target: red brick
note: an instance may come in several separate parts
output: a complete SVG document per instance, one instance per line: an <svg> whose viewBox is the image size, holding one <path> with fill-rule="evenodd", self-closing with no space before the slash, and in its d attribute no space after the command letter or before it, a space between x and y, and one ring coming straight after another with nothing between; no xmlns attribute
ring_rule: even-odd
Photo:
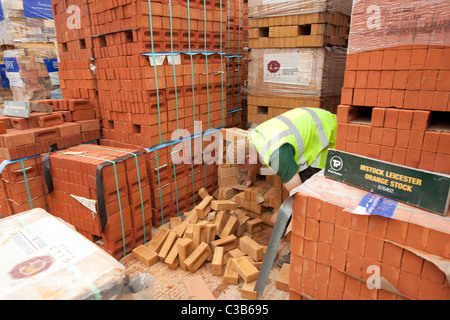
<svg viewBox="0 0 450 320"><path fill-rule="evenodd" d="M398 147L404 148L408 148L409 144L410 136L410 130L398 130L397 133L396 137L396 141L395 146Z"/></svg>
<svg viewBox="0 0 450 320"><path fill-rule="evenodd" d="M317 263L316 266L316 271L315 278L316 280L326 284L328 284L330 280L331 268L329 265L326 265L321 263Z"/></svg>
<svg viewBox="0 0 450 320"><path fill-rule="evenodd" d="M406 70L396 70L394 76L392 89L406 89L407 87L408 75L408 71Z"/></svg>
<svg viewBox="0 0 450 320"><path fill-rule="evenodd" d="M354 71L346 70L344 76L344 82L343 86L346 88L355 88L356 78L357 71Z"/></svg>
<svg viewBox="0 0 450 320"><path fill-rule="evenodd" d="M3 134L7 132L7 128L6 127L5 122L1 121L0 122L0 134Z"/></svg>
<svg viewBox="0 0 450 320"><path fill-rule="evenodd" d="M319 223L317 220L310 218L306 218L306 222L305 239L316 241L319 240Z"/></svg>
<svg viewBox="0 0 450 320"><path fill-rule="evenodd" d="M364 106L365 104L365 98L366 90L361 88L355 88L353 98L353 105L358 106Z"/></svg>
<svg viewBox="0 0 450 320"><path fill-rule="evenodd" d="M367 106L377 106L378 104L377 100L378 98L379 90L377 89L366 89L365 92L365 96L364 105Z"/></svg>
<svg viewBox="0 0 450 320"><path fill-rule="evenodd" d="M450 259L450 235L446 233L440 232L432 229L430 232L428 241L427 250L430 253L438 255L446 259Z"/></svg>
<svg viewBox="0 0 450 320"><path fill-rule="evenodd" d="M341 104L346 105L351 105L353 101L353 88L342 88L341 95Z"/></svg>
<svg viewBox="0 0 450 320"><path fill-rule="evenodd" d="M399 244L405 244L406 240L406 236L408 231L408 224L409 223L394 219L389 219L387 229L386 235L386 239Z"/></svg>
<svg viewBox="0 0 450 320"><path fill-rule="evenodd" d="M318 247L318 243L317 241L313 241L307 240L305 238L304 245L304 257L310 260L316 261L317 259Z"/></svg>
<svg viewBox="0 0 450 320"><path fill-rule="evenodd" d="M443 285L434 282L427 279L422 278L420 284L419 292L418 295L418 299L421 300L440 300L444 299L444 289Z"/></svg>
<svg viewBox="0 0 450 320"><path fill-rule="evenodd" d="M371 51L370 55L369 70L381 70L382 68L384 51L380 50L373 50L375 51Z"/></svg>
<svg viewBox="0 0 450 320"><path fill-rule="evenodd" d="M340 123L347 123L351 121L357 116L357 112L358 108L353 106L343 105L339 105L337 111L337 122Z"/></svg>
<svg viewBox="0 0 450 320"><path fill-rule="evenodd" d="M360 125L359 128L359 135L358 142L364 143L368 143L370 142L371 130L371 126L367 125Z"/></svg>
<svg viewBox="0 0 450 320"><path fill-rule="evenodd" d="M346 255L346 251L336 247L332 246L331 245L330 256L330 266L339 270L345 270Z"/></svg>
<svg viewBox="0 0 450 320"><path fill-rule="evenodd" d="M362 52L357 55L359 55L357 65L357 70L368 70L369 68L370 60L370 56L371 52L369 51L365 52Z"/></svg>
<svg viewBox="0 0 450 320"><path fill-rule="evenodd" d="M442 154L438 154L440 153L436 154L436 159L435 166L433 171L446 174L450 174L450 155Z"/></svg>
<svg viewBox="0 0 450 320"><path fill-rule="evenodd" d="M394 244L387 242L383 246L382 263L387 264L397 268L400 268L403 254L403 249L400 247Z"/></svg>
<svg viewBox="0 0 450 320"><path fill-rule="evenodd" d="M411 60L412 50L408 49L404 49L406 50L398 50L396 62L396 68L399 70L407 70L409 69L411 64Z"/></svg>
<svg viewBox="0 0 450 320"><path fill-rule="evenodd" d="M335 221L336 225L341 226L346 228L350 228L351 224L351 222L352 214L348 212L344 211L340 208L338 207L336 215L336 219Z"/></svg>
<svg viewBox="0 0 450 320"><path fill-rule="evenodd" d="M416 277L418 276L413 274L406 272L402 270L403 271L400 271L399 283L397 288L400 292L409 297L413 299L417 299L419 290L420 282L420 277Z"/></svg>
<svg viewBox="0 0 450 320"><path fill-rule="evenodd" d="M337 209L338 207L330 203L324 201L323 203L322 201L321 214L320 216L321 222L327 222L334 223L336 218Z"/></svg>
<svg viewBox="0 0 450 320"><path fill-rule="evenodd" d="M394 108L390 108L386 110L385 115L385 120L384 127L387 128L396 128L398 127L397 123L398 125L399 110Z"/></svg>
<svg viewBox="0 0 450 320"><path fill-rule="evenodd" d="M349 241L348 251L358 255L363 256L364 252L366 236L365 234L354 230L350 230L350 234Z"/></svg>
<svg viewBox="0 0 450 320"><path fill-rule="evenodd" d="M429 261L425 260L422 267L422 271L421 274L422 278L424 278L440 284L442 284L446 281L446 277L443 271L440 269L433 263Z"/></svg>
<svg viewBox="0 0 450 320"><path fill-rule="evenodd" d="M424 70L423 73L420 89L423 90L429 90L433 91L436 90L436 86L438 75L438 70Z"/></svg>
<svg viewBox="0 0 450 320"><path fill-rule="evenodd" d="M399 110L397 128L400 129L405 129L409 130L411 128L414 111L412 110Z"/></svg>
<svg viewBox="0 0 450 320"><path fill-rule="evenodd" d="M390 101L392 93L390 89L379 89L378 91L377 106L380 107L386 108L390 107Z"/></svg>
<svg viewBox="0 0 450 320"><path fill-rule="evenodd" d="M405 90L392 90L391 93L390 102L390 106L392 106L398 108L403 108L405 97Z"/></svg>
<svg viewBox="0 0 450 320"><path fill-rule="evenodd" d="M343 250L347 250L348 248L349 239L350 235L350 230L336 225L334 229L334 233L333 246L337 248L339 248Z"/></svg>
<svg viewBox="0 0 450 320"><path fill-rule="evenodd" d="M357 69L358 61L359 54L348 54L346 58L346 70L355 70Z"/></svg>
<svg viewBox="0 0 450 320"><path fill-rule="evenodd" d="M407 151L405 165L408 166L415 168L418 168L420 163L420 161L421 151L412 149L408 149Z"/></svg>
<svg viewBox="0 0 450 320"><path fill-rule="evenodd" d="M392 160L392 162L397 164L404 165L406 160L406 153L407 149L403 148L396 147L394 150Z"/></svg>
<svg viewBox="0 0 450 320"><path fill-rule="evenodd" d="M380 155L380 145L372 144L372 142L369 146L368 150L367 157L378 159Z"/></svg>
<svg viewBox="0 0 450 320"><path fill-rule="evenodd" d="M434 95L434 91L424 90L420 90L419 93L417 104L417 109L424 110L431 110L432 108L433 101Z"/></svg>
<svg viewBox="0 0 450 320"><path fill-rule="evenodd" d="M319 239L320 241L331 245L333 243L334 231L334 224L322 221L320 222L319 233Z"/></svg>
<svg viewBox="0 0 450 320"><path fill-rule="evenodd" d="M450 70L440 70L438 74L437 82L436 86L436 90L441 91L450 91Z"/></svg>
<svg viewBox="0 0 450 320"><path fill-rule="evenodd" d="M384 128L383 131L382 145L389 146L395 146L397 130L395 129L388 128Z"/></svg>
<svg viewBox="0 0 450 320"><path fill-rule="evenodd" d="M415 274L419 277L421 275L422 267L424 259L411 252L407 250L405 250L402 257L401 266L401 270L409 272Z"/></svg>
<svg viewBox="0 0 450 320"><path fill-rule="evenodd" d="M317 261L320 263L324 263L322 264L328 265L330 264L330 260L331 246L330 244L320 241L318 242Z"/></svg>
<svg viewBox="0 0 450 320"><path fill-rule="evenodd" d="M405 93L405 95L403 103L403 108L412 109L417 109L417 105L419 98L419 90L406 90Z"/></svg>
<svg viewBox="0 0 450 320"><path fill-rule="evenodd" d="M419 69L423 70L425 66L427 55L427 49L418 49L416 48L412 50L411 58L411 62L410 69Z"/></svg>
<svg viewBox="0 0 450 320"><path fill-rule="evenodd" d="M378 108L378 107L372 109L371 125L374 127L384 127L385 115L386 109L384 108Z"/></svg>
<svg viewBox="0 0 450 320"><path fill-rule="evenodd" d="M431 116L431 112L429 111L416 110L415 109L413 118L412 127L410 127L414 130L425 131L427 128L429 124Z"/></svg>
<svg viewBox="0 0 450 320"><path fill-rule="evenodd" d="M398 50L387 50L384 52L382 66L382 70L394 70L396 65L397 51Z"/></svg>
<svg viewBox="0 0 450 320"><path fill-rule="evenodd" d="M318 300L326 300L328 295L328 286L322 282L316 281L314 283L314 295L313 297Z"/></svg>
<svg viewBox="0 0 450 320"><path fill-rule="evenodd" d="M446 154L449 155L450 153L450 147L449 149L450 143L450 132L440 132L439 137L439 139L437 147L437 152L442 154Z"/></svg>
<svg viewBox="0 0 450 320"><path fill-rule="evenodd" d="M419 169L430 171L433 171L435 166L436 157L436 153L426 151L422 151L420 160Z"/></svg>
<svg viewBox="0 0 450 320"><path fill-rule="evenodd" d="M440 91L435 91L431 108L434 111L448 111L449 101L450 92Z"/></svg>
<svg viewBox="0 0 450 320"><path fill-rule="evenodd" d="M363 284L361 281L349 276L346 276L344 292L349 294L357 299L360 297L361 287Z"/></svg>
<svg viewBox="0 0 450 320"><path fill-rule="evenodd" d="M346 277L345 274L335 268L332 267L331 270L330 275L330 279L329 283L330 287L332 287L342 291L344 290Z"/></svg>
<svg viewBox="0 0 450 320"><path fill-rule="evenodd" d="M391 264L382 263L381 266L381 273L382 277L386 279L389 283L395 287L399 286L398 285L399 280L400 276L400 269L401 268L390 265ZM379 291L383 293L383 290Z"/></svg>
<svg viewBox="0 0 450 320"><path fill-rule="evenodd" d="M357 88L363 88L361 89L367 88L367 83L369 71L356 71L355 83L354 87Z"/></svg>
<svg viewBox="0 0 450 320"><path fill-rule="evenodd" d="M422 83L423 71L421 70L409 70L407 77L407 81L406 88L409 90L420 90L421 88Z"/></svg>
<svg viewBox="0 0 450 320"><path fill-rule="evenodd" d="M424 131L420 131L412 130L410 132L410 139L409 143L408 148L416 150L422 150L422 147L424 135Z"/></svg>
<svg viewBox="0 0 450 320"><path fill-rule="evenodd" d="M306 216L316 220L320 220L320 215L322 202L320 199L312 197L310 197L308 198L307 207Z"/></svg>
<svg viewBox="0 0 450 320"><path fill-rule="evenodd" d="M408 232L406 240L406 245L407 245L416 249L422 250L425 251L427 250L428 240L429 242L430 229L417 225L413 224L409 224Z"/></svg>
<svg viewBox="0 0 450 320"><path fill-rule="evenodd" d="M381 71L371 71L368 73L367 84L367 88L379 89L380 85Z"/></svg>
<svg viewBox="0 0 450 320"><path fill-rule="evenodd" d="M362 256L349 252L347 253L346 267L345 271L350 274L354 275L358 277L361 277L363 273L363 269L362 264L363 266L363 260Z"/></svg>
<svg viewBox="0 0 450 320"><path fill-rule="evenodd" d="M382 70L380 80L380 88L383 89L392 89L393 87L394 78L395 72L393 71L386 70Z"/></svg>
<svg viewBox="0 0 450 320"><path fill-rule="evenodd" d="M355 142L358 141L359 131L359 127L361 127L357 124L349 123L347 127L347 141Z"/></svg>
<svg viewBox="0 0 450 320"><path fill-rule="evenodd" d="M338 123L337 128L336 139L343 140L347 140L347 132L348 124L346 123Z"/></svg>

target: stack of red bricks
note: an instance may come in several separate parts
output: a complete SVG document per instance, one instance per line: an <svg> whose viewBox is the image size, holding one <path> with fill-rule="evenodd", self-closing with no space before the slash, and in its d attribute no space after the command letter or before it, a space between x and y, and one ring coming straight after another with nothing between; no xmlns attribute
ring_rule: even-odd
<svg viewBox="0 0 450 320"><path fill-rule="evenodd" d="M345 210L345 199L339 206L303 193L295 194L293 213L293 229L291 241L290 292L290 299L347 300L401 300L405 299L422 300L450 300L450 287L444 272L434 262L425 258L434 255L444 262L450 260L449 234L441 231L408 222L373 215L369 216L353 214ZM382 286L381 277L394 287ZM350 191L344 198L354 194Z"/></svg>
<svg viewBox="0 0 450 320"><path fill-rule="evenodd" d="M53 189L48 198L50 212L71 224L82 234L99 245L114 257L119 258L144 242L144 228L145 230L145 242L151 238L151 210L149 196L149 185L144 154L134 149L103 147L95 145L80 145L50 154L50 172L52 177ZM100 165L102 179L105 212L100 212L99 199L97 195L98 189L98 180L97 171ZM107 221L103 229L100 220L100 214L105 214Z"/></svg>
<svg viewBox="0 0 450 320"><path fill-rule="evenodd" d="M0 211L2 216L9 216L35 208L42 208L47 210L47 197L45 196L44 177L42 169L42 165L40 157L33 157L19 161L15 161L11 162L3 159L1 161L6 163L0 173Z"/></svg>
<svg viewBox="0 0 450 320"><path fill-rule="evenodd" d="M448 74L450 56L448 31L438 24L449 11L449 3L445 1L438 2L366 0L359 2L353 7L346 72L341 104L338 108L337 117L338 123L336 149L402 165L446 174L450 173L449 95ZM447 218L404 204L398 205L392 218L351 213L368 192L316 174L295 196L293 212L293 228L291 244L290 289L292 299L439 299L450 300L450 288L444 265L450 262L450 225ZM391 286L373 287L374 282L383 283L383 277ZM318 197L317 189L323 190Z"/></svg>
<svg viewBox="0 0 450 320"><path fill-rule="evenodd" d="M128 147L143 150L178 137L172 132L182 128L193 135L207 129L241 123L241 105L237 82L243 82L242 70L236 62L239 58L229 58L228 54L242 53L244 44L241 27L244 23L244 4L242 0L188 1L150 1L144 0L110 1L74 1L61 0L52 2L62 64L63 98L91 98L81 95L80 91L90 78L87 66L95 65L98 99L103 128L101 145ZM148 175L151 182L152 205L156 224L186 208L191 209L194 203L194 197L187 197L193 181L195 186L203 182L202 187L211 187L216 184L214 165L192 164L174 166L170 156L173 143L147 154ZM67 24L71 5L79 6L81 14L80 26L84 31L69 28ZM79 79L78 74L86 75Z"/></svg>
<svg viewBox="0 0 450 320"><path fill-rule="evenodd" d="M366 0L354 7L352 15L352 27L349 40L349 47L341 105L338 110L338 126L337 149L416 168L443 173L450 174L450 151L447 147L450 141L449 123L450 99L450 32L435 22L448 17L450 6L448 2L424 3L417 1L405 4L380 0ZM387 13L377 18L380 23L368 28L366 23L371 17L366 11L371 6L379 8ZM407 20L415 21L412 25L397 27L398 22ZM388 20L389 14L396 15L393 19ZM395 33L389 31L393 29L399 30ZM414 18L420 13L421 19Z"/></svg>

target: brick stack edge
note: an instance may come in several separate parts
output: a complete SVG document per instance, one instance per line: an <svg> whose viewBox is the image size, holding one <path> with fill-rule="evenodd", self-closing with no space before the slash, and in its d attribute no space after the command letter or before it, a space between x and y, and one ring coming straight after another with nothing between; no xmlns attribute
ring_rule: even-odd
<svg viewBox="0 0 450 320"><path fill-rule="evenodd" d="M353 11L342 99L337 111L338 124L336 149L397 164L444 174L450 174L450 160L448 120L450 86L448 86L450 53L448 30L435 23L436 30L411 29L405 28L404 37L398 35L403 31L387 32L388 36L383 38L387 23L398 23L398 16L388 19L389 14L402 12L409 17L420 11L421 19L413 20L418 23L437 15L433 21L449 13L441 8L449 5L444 0L433 3L403 3L380 0L360 1ZM293 232L291 244L290 299L349 299L386 300L393 299L450 300L450 287L445 273L432 263L401 246L405 246L448 262L450 258L450 230L442 232L416 224L379 216L364 216L350 213L343 208L317 198L298 193L295 197L293 215ZM370 266L379 267L382 276L399 291L395 293L380 289L369 289L365 282L371 274L367 271ZM366 28L376 12L380 13L381 30ZM429 219L449 219L431 213Z"/></svg>
<svg viewBox="0 0 450 320"><path fill-rule="evenodd" d="M402 247L406 246L422 252L426 255L434 255L444 261L450 258L449 234L410 223L380 216L364 216L350 213L342 207L299 193L295 195L293 213L293 229L291 242L290 299L347 300L396 300L400 299L427 300L450 300L450 287L445 275L435 264ZM379 274L397 289L397 294L381 289L369 289L366 283L370 276L377 276L371 268L379 268Z"/></svg>

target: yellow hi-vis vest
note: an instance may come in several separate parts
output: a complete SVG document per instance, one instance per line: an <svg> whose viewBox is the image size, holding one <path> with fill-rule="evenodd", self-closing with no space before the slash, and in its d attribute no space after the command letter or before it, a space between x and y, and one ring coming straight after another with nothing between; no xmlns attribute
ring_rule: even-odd
<svg viewBox="0 0 450 320"><path fill-rule="evenodd" d="M268 165L272 154L284 144L289 143L295 148L295 160L299 167L299 173L309 167L317 168L321 169L325 168L327 152L329 148L335 148L337 126L336 115L322 109L316 108L296 108L263 123L251 130L248 136L248 141L255 146L263 162Z"/></svg>

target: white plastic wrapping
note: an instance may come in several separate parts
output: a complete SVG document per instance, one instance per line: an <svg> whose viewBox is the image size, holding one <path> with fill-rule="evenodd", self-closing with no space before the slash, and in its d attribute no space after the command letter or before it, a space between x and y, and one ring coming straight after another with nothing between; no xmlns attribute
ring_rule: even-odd
<svg viewBox="0 0 450 320"><path fill-rule="evenodd" d="M249 18L259 18L279 16L303 14L321 12L329 11L334 12L339 12L347 15L351 15L352 0L248 0Z"/></svg>
<svg viewBox="0 0 450 320"><path fill-rule="evenodd" d="M447 0L436 0L432 1L414 0L405 1L395 0L355 0L353 6L348 53L350 54L393 47L413 45L436 46L450 46L450 34L449 30L450 20L450 2Z"/></svg>
<svg viewBox="0 0 450 320"><path fill-rule="evenodd" d="M59 78L57 68L57 53L56 49L16 49L14 50L5 50L3 59L6 66L6 75L9 81L11 89L13 93L13 97L15 101L30 101L42 99L49 99L52 91L59 88Z"/></svg>
<svg viewBox="0 0 450 320"><path fill-rule="evenodd" d="M153 298L153 276L146 274L128 275L124 266L93 243L74 230L72 226L53 216L42 209L35 209L0 220L0 262L0 299L15 300L37 300L118 299Z"/></svg>
<svg viewBox="0 0 450 320"><path fill-rule="evenodd" d="M248 90L249 94L258 95L268 94L271 95L280 95L290 97L308 96L313 97L318 97L339 96L342 88L343 82L346 59L346 49L338 47L327 47L323 48L305 48L255 49L250 52L249 65L249 86Z"/></svg>
<svg viewBox="0 0 450 320"><path fill-rule="evenodd" d="M51 0L1 0L0 25L2 31L0 37L0 44L35 43L56 42L56 34L51 5Z"/></svg>

